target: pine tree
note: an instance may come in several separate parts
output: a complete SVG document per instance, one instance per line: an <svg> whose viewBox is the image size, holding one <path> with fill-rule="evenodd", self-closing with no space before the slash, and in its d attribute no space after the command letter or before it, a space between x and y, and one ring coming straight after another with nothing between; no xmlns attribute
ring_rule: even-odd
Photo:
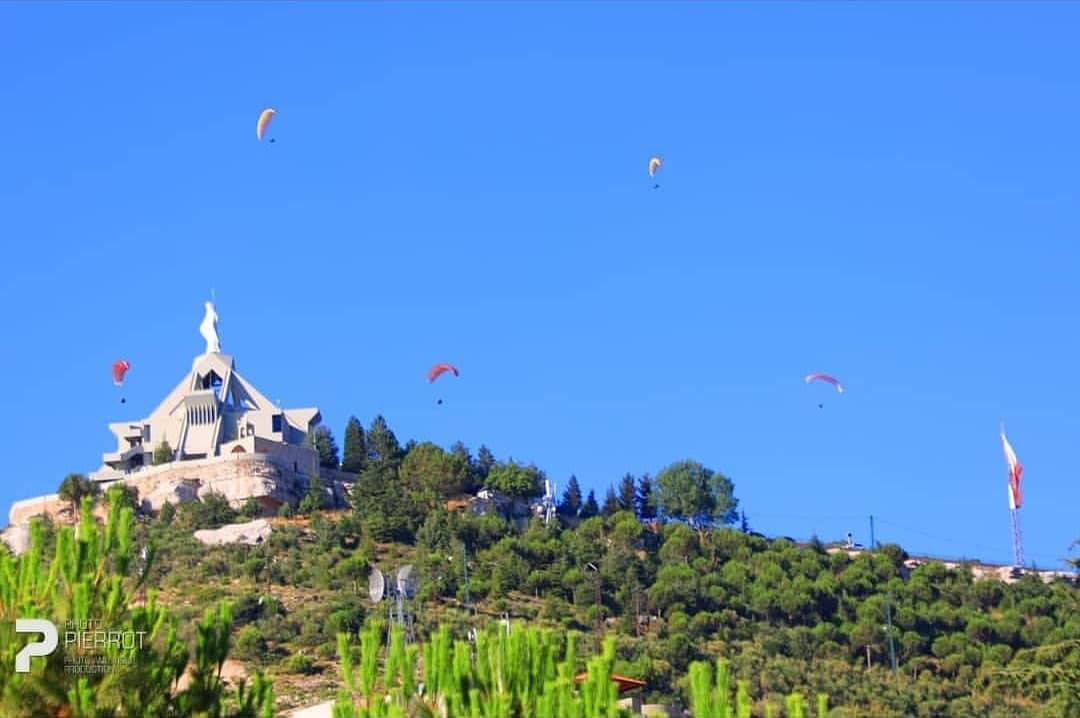
<svg viewBox="0 0 1080 718"><path fill-rule="evenodd" d="M644 521L656 518L656 512L652 497L652 482L651 478L648 474L644 474L638 480L638 486L636 498L636 511L639 519Z"/></svg>
<svg viewBox="0 0 1080 718"><path fill-rule="evenodd" d="M133 508L118 500L111 501L105 527L100 527L92 516L92 499L84 494L80 508L81 521L78 530L65 526L52 536L37 518L30 523L30 547L18 557L0 551L0 625L10 627L17 619L32 616L50 617L54 622L88 616L117 636L139 635L138 642L94 646L89 658L107 660L109 671L81 673L69 670L76 652L65 644L47 656L33 657L32 672L16 677L14 667L17 646L26 640L12 639L9 627L0 658L0 716L217 716L221 718L254 718L273 714L273 696L269 681L259 672L243 687L230 691L221 679L220 670L228 655L232 613L227 602L206 610L202 620L194 624L194 652L178 638L178 621L157 599L155 590L148 591L144 600L137 598L153 568L156 553L152 544L137 545ZM186 672L190 679L183 689L177 680ZM54 546L47 552L46 541Z"/></svg>
<svg viewBox="0 0 1080 718"><path fill-rule="evenodd" d="M368 463L379 463L395 465L400 462L402 455L401 447L396 437L383 416L379 415L374 418L367 433L366 442L368 453Z"/></svg>
<svg viewBox="0 0 1080 718"><path fill-rule="evenodd" d="M619 499L615 492L614 488L609 486L606 493L604 503L601 512L604 517L609 517L621 510Z"/></svg>
<svg viewBox="0 0 1080 718"><path fill-rule="evenodd" d="M452 445L450 453L463 463L467 468L467 479L462 489L465 493L472 494L476 492L482 486L477 480L477 470L476 463L467 447L460 440Z"/></svg>
<svg viewBox="0 0 1080 718"><path fill-rule="evenodd" d="M467 465L471 466L473 463L473 459L467 447L461 441L457 441L451 446L450 453L460 458Z"/></svg>
<svg viewBox="0 0 1080 718"><path fill-rule="evenodd" d="M310 478L309 484L306 492L299 503L298 512L304 515L308 515L320 510L327 508L327 501L320 478L317 475Z"/></svg>
<svg viewBox="0 0 1080 718"><path fill-rule="evenodd" d="M173 451L167 441L162 441L153 451L151 463L155 466L171 462L174 457Z"/></svg>
<svg viewBox="0 0 1080 718"><path fill-rule="evenodd" d="M559 514L565 517L576 517L580 512L582 504L582 493L576 476L571 475L568 481L562 500L557 506L557 510Z"/></svg>
<svg viewBox="0 0 1080 718"><path fill-rule="evenodd" d="M480 445L475 463L475 473L476 477L475 482L478 486L483 486L488 474L496 463L495 457L489 449L484 445Z"/></svg>
<svg viewBox="0 0 1080 718"><path fill-rule="evenodd" d="M630 473L626 473L622 479L619 486L618 495L619 509L625 511L636 512L636 489L634 477Z"/></svg>
<svg viewBox="0 0 1080 718"><path fill-rule="evenodd" d="M396 540L409 542L419 522L412 497L405 489L399 477L399 469L403 456L400 444L381 414L373 420L367 434L368 459L354 486L351 497L353 506L366 534L378 541Z"/></svg>
<svg viewBox="0 0 1080 718"><path fill-rule="evenodd" d="M594 493L591 489L583 505L579 514L582 519L585 519L597 516L599 512L599 507Z"/></svg>
<svg viewBox="0 0 1080 718"><path fill-rule="evenodd" d="M321 425L315 428L313 442L319 457L319 465L324 468L337 469L339 465L338 448L329 428Z"/></svg>
<svg viewBox="0 0 1080 718"><path fill-rule="evenodd" d="M734 486L732 481L722 474L706 467L699 462L687 459L673 463L658 474L656 482L656 502L664 517L688 521L693 526L706 526L714 524L734 524L737 519L737 500L734 496Z"/></svg>
<svg viewBox="0 0 1080 718"><path fill-rule="evenodd" d="M368 452L364 430L359 420L354 416L350 416L347 423L344 441L344 453L341 468L344 471L352 473L360 473L366 464Z"/></svg>

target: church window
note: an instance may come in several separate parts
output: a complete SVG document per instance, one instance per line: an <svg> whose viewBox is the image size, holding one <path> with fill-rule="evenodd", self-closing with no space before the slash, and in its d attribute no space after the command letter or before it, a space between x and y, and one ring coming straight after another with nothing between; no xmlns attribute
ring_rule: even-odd
<svg viewBox="0 0 1080 718"><path fill-rule="evenodd" d="M272 432L276 433L280 433L282 430L282 415L278 414L274 414L272 418Z"/></svg>

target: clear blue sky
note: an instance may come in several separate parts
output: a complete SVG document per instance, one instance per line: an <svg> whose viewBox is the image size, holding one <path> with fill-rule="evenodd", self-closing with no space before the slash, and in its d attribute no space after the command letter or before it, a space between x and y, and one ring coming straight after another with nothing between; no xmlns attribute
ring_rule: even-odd
<svg viewBox="0 0 1080 718"><path fill-rule="evenodd" d="M626 472L652 472L689 456L731 476L753 527L768 533L867 540L867 514L879 515L878 538L936 554L1008 560L1011 554L1004 464L996 429L1003 418L1026 470L1024 524L1028 557L1045 566L1057 563L1080 532L1080 341L1077 329L1080 289L1080 5L1063 3L750 4L281 4L0 4L0 235L4 252L3 457L0 503L53 490L68 471L92 471L114 444L106 422L145 416L186 371L203 346L196 329L211 288L216 290L223 346L257 387L289 406L317 405L340 441L347 416L384 414L400 438L489 445L498 457L537 462L562 487L572 472L598 493ZM109 363L120 356L133 362L123 407L109 377ZM815 369L835 373L849 389L842 398L801 379ZM278 108L270 144L255 141L254 120L265 105ZM463 374L429 387L423 373L434 361L454 361ZM665 158L660 190L652 191L645 166L652 153Z"/></svg>

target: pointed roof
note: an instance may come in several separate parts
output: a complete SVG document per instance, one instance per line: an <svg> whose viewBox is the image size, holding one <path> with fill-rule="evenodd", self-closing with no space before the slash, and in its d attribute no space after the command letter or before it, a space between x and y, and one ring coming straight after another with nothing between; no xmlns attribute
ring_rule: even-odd
<svg viewBox="0 0 1080 718"><path fill-rule="evenodd" d="M117 451L105 454L105 464L115 470L130 471L146 464L155 447L167 442L178 459L218 456L223 444L250 437L281 444L300 444L320 417L319 409L313 407L285 410L269 399L237 372L233 356L220 352L216 329L217 315L208 303L208 314L200 329L207 342L207 351L193 359L191 369L146 418L140 421L110 423L109 428L118 440Z"/></svg>

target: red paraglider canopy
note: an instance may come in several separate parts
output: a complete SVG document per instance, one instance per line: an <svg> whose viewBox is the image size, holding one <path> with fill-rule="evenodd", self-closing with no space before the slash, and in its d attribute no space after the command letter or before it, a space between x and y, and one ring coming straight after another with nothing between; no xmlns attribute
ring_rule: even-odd
<svg viewBox="0 0 1080 718"><path fill-rule="evenodd" d="M130 363L126 360L118 360L112 363L112 375L113 383L117 386L122 386L127 372L130 368Z"/></svg>
<svg viewBox="0 0 1080 718"><path fill-rule="evenodd" d="M455 377L459 376L459 370L454 366L448 363L440 363L435 365L428 371L427 378L430 383L435 381L438 377L447 372L452 372Z"/></svg>

